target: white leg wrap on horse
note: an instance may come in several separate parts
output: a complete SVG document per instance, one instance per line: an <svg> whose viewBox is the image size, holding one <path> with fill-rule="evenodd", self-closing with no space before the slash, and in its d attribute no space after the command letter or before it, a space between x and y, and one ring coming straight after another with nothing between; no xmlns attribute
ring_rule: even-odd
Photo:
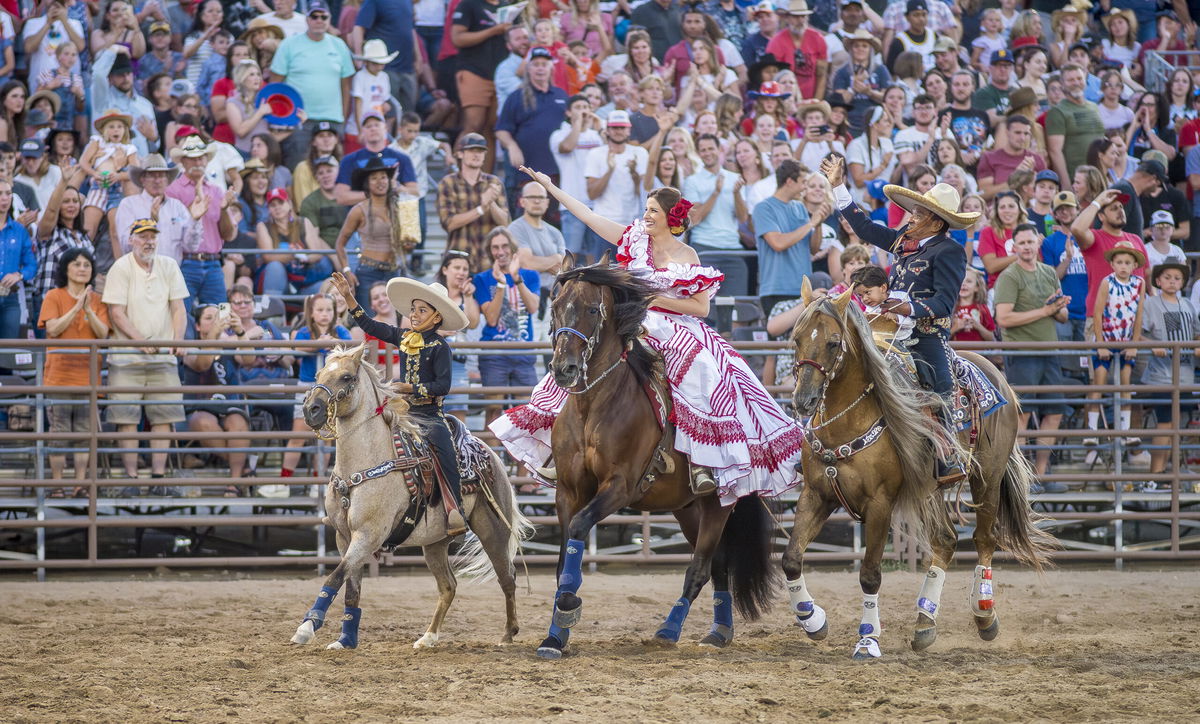
<svg viewBox="0 0 1200 724"><path fill-rule="evenodd" d="M973 612L976 616L983 617L990 615L993 608L993 598L992 567L976 565L974 575L971 600Z"/></svg>
<svg viewBox="0 0 1200 724"><path fill-rule="evenodd" d="M946 575L944 570L936 566L931 566L928 571L919 595L917 602L918 611L922 613L932 620L936 620Z"/></svg>
<svg viewBox="0 0 1200 724"><path fill-rule="evenodd" d="M859 633L860 637L872 637L877 639L881 633L881 629L878 605L879 594L863 594L863 613L859 629Z"/></svg>
<svg viewBox="0 0 1200 724"><path fill-rule="evenodd" d="M814 599L807 591L803 575L798 579L786 581L792 609L796 616L798 625L802 627L807 633L814 633L820 630L826 623L826 615L822 608L814 603Z"/></svg>
<svg viewBox="0 0 1200 724"><path fill-rule="evenodd" d="M437 646L439 634L431 632L425 632L413 645L413 649L430 648Z"/></svg>

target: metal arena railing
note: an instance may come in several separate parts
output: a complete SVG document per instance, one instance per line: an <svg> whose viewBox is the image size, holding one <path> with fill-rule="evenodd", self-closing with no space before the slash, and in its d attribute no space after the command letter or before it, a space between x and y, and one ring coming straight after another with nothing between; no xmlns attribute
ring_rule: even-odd
<svg viewBox="0 0 1200 724"><path fill-rule="evenodd" d="M44 433L47 407L59 404L86 404L93 419L115 402L104 397L108 392L161 392L150 388L44 386L41 369L48 347L72 348L50 354L87 354L93 378L100 380L104 353L128 348L128 342L109 340L0 340L0 363L31 374L27 384L0 387L0 410L28 404L33 410L34 432L0 432L0 467L16 472L0 483L0 536L36 534L35 553L0 550L0 570L33 570L43 578L47 569L202 567L325 566L339 559L326 543L322 487L327 477L325 454L333 448L307 431L120 433L101 427L88 432ZM1018 392L1041 392L1059 396L1045 402L1083 406L1086 393L1101 393L1115 420L1130 405L1170 404L1170 429L1090 430L1066 429L1053 431L1055 453L1070 457L1086 450L1110 461L1088 470L1062 470L1042 477L1043 482L1082 482L1099 489L1032 496L1046 519L1041 525L1064 543L1056 558L1114 561L1150 559L1200 559L1200 476L1183 467L1190 452L1200 456L1200 445L1190 442L1184 397L1200 390L1193 380L1179 379L1181 358L1194 347L1180 342L1108 343L1109 348L1168 348L1174 373L1171 386L1068 384L1052 388L1017 388ZM264 456L283 452L277 441L304 439L302 451L313 455L312 475L301 477L236 477L193 474L153 481L132 479L108 470L101 457L121 455L120 440L169 440L168 454L227 452L230 447L192 448L184 444L198 440L248 440L250 445L233 449ZM109 557L100 555L100 532L115 529L182 531L199 538L218 528L264 530L283 527L312 531L313 549L296 555ZM632 533L629 541L615 544L593 531L588 562L681 563L690 558L672 516L625 513L608 517L602 526ZM556 561L558 525L550 496L522 493L517 499L541 533L524 547L526 561L551 564ZM320 343L288 341L145 341L146 346L210 349L307 354ZM1123 466L1128 439L1148 440L1165 437L1169 473L1132 473ZM842 511L831 518L835 526L849 526L849 544L817 542L810 547L809 560L852 564L862 556L861 529ZM1084 342L958 345L985 353L1083 355L1095 349ZM205 486L255 485L305 485L305 495L286 498L240 498L204 497ZM48 479L48 455L88 452L90 468L82 481ZM486 396L506 396L518 403L527 400L530 388L472 386L451 392L469 394L472 411L509 404ZM248 385L236 387L254 406L291 405L298 386ZM455 352L488 354L549 353L546 343L458 343ZM104 497L102 491L152 482L185 489L181 497ZM84 531L86 556L56 559L46 536ZM914 569L921 554L913 540L897 529L886 557ZM737 343L740 353L751 358L788 350L782 342ZM1164 525L1170 533L1163 539L1128 541L1128 526ZM1124 490L1131 479L1170 483L1170 492L1143 493ZM796 493L783 496L778 541L786 540ZM87 490L87 499L50 499L47 490L79 484ZM1066 531L1093 525L1105 531L1102 543L1062 535ZM208 395L231 391L225 386L183 386L169 391ZM383 565L417 565L423 560L419 555L384 555ZM970 541L974 516L965 509L959 540ZM784 403L792 390L777 386L768 389ZM1088 449L1081 444L1083 437L1100 437L1103 445ZM75 402L60 396L83 392L87 400ZM957 555L966 562L975 558L969 546ZM530 478L516 474L514 484L529 484ZM205 400L187 400L188 406L203 407ZM480 435L493 446L497 441L486 431Z"/></svg>

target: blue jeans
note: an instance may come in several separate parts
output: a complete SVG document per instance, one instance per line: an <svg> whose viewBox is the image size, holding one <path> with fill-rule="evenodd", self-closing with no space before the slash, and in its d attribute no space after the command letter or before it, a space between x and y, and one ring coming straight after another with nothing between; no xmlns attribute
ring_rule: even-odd
<svg viewBox="0 0 1200 724"><path fill-rule="evenodd" d="M227 295L221 262L215 260L203 261L185 259L179 264L189 292L189 296L185 301L186 309L190 316L195 304L218 304L227 301Z"/></svg>
<svg viewBox="0 0 1200 724"><path fill-rule="evenodd" d="M21 287L15 284L10 293L0 298L0 339L11 340L19 338L21 319L20 295Z"/></svg>
<svg viewBox="0 0 1200 724"><path fill-rule="evenodd" d="M535 386L538 382L536 370L536 356L517 356L479 355L479 366L482 384L489 387L496 386Z"/></svg>
<svg viewBox="0 0 1200 724"><path fill-rule="evenodd" d="M376 283L381 281L385 283L396 276L405 276L403 269L389 271L361 265L354 269L358 284L355 290L355 299L364 310L371 309L370 298L370 289ZM397 310L398 314L407 314L409 310Z"/></svg>
<svg viewBox="0 0 1200 724"><path fill-rule="evenodd" d="M563 236L566 250L577 256L583 249L588 229L584 223L564 208L561 214L561 232Z"/></svg>
<svg viewBox="0 0 1200 724"><path fill-rule="evenodd" d="M261 267L258 273L259 293L269 295L285 295L294 289L297 294L312 294L318 292L322 284L332 273L332 263L327 256L323 258L309 267L305 280L298 285L291 282L288 276L288 268L282 262L276 261L269 262Z"/></svg>

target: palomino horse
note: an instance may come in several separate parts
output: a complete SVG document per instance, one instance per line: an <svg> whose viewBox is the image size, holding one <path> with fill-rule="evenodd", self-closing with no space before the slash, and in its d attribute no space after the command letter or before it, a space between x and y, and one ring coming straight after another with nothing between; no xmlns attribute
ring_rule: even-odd
<svg viewBox="0 0 1200 724"><path fill-rule="evenodd" d="M337 455L326 497L327 522L333 526L342 560L323 584L319 596L292 638L293 643L308 644L322 624L328 607L344 583L347 587L341 637L326 648L356 648L361 610L359 606L363 565L386 543L399 526L410 533L398 544L422 547L425 559L438 584L439 599L429 630L414 643L414 648L436 646L442 622L455 596L456 580L448 555L451 538L447 536L442 502L417 512L410 489L421 490L419 459L400 455L393 435L398 432L419 440L421 429L407 417L408 403L381 383L379 374L368 360L373 351L366 344L353 348L340 348L330 353L304 403L305 422L319 433L330 430L337 442ZM511 643L518 629L515 607L515 556L519 541L527 537L533 528L519 512L505 469L496 454L480 446L488 452L479 469L480 494L465 497L466 514L476 539L467 545L456 562L459 573L486 573L490 562L505 596L507 619L501 643Z"/></svg>
<svg viewBox="0 0 1200 724"><path fill-rule="evenodd" d="M936 489L933 466L936 448L963 450L925 409L942 403L936 395L918 388L905 373L892 366L877 348L866 318L851 300L850 291L834 299L813 296L807 277L803 283L802 301L807 307L794 326L791 339L796 349L796 385L792 401L800 415L811 416L802 461L805 485L798 502L794 530L782 562L793 607L800 625L812 639L823 639L828 631L825 613L813 600L803 581L802 556L833 510L841 506L865 525L866 546L860 572L864 611L854 658L880 657L878 595L881 582L880 564L894 512L932 552L932 561L918 599L913 650L924 650L936 639L936 618L945 575L958 539L941 492ZM981 420L968 476L976 518L974 541L978 556L971 596L974 619L981 639L992 640L999 634L999 622L993 605L991 564L997 542L1022 561L1041 570L1054 540L1037 528L1026 496L1033 473L1015 443L1020 411L1014 394L998 370L980 355L962 353L981 370L1009 403Z"/></svg>
<svg viewBox="0 0 1200 724"><path fill-rule="evenodd" d="M560 287L552 308L555 330L551 370L557 385L571 392L552 428L551 443L558 472L556 507L564 537L559 558L559 584L549 633L538 649L539 656L555 659L562 657L572 627L580 620L583 602L577 594L582 581L581 565L586 535L599 521L623 508L673 512L694 552L681 595L653 640L670 646L677 643L691 605L711 576L714 587L714 623L700 644L724 648L733 638L733 606L750 621L767 609L774 584L774 567L770 565L771 521L763 502L753 496L741 499L735 506L722 507L715 492L697 495L691 491L688 460L669 446L656 453L664 438L647 386L661 383L659 358L637 338L649 303L659 290L628 271L608 264L606 256L599 264L565 270L556 277Z"/></svg>

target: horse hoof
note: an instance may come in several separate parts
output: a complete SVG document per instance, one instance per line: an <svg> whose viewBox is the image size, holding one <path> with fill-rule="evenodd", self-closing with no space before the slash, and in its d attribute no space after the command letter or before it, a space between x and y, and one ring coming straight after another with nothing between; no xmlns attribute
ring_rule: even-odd
<svg viewBox="0 0 1200 724"><path fill-rule="evenodd" d="M997 638L1000 632L999 620L997 616L993 613L991 623L985 626L981 626L984 620L976 616L976 624L978 628L978 632L981 639L985 641L991 641Z"/></svg>
<svg viewBox="0 0 1200 724"><path fill-rule="evenodd" d="M814 632L808 632L806 629L806 634L810 640L817 641L823 640L828 636L829 628L827 620L821 627L821 628Z"/></svg>
<svg viewBox="0 0 1200 724"><path fill-rule="evenodd" d="M915 630L911 645L912 651L923 651L929 648L935 641L937 637L937 629L934 627L925 629Z"/></svg>
<svg viewBox="0 0 1200 724"><path fill-rule="evenodd" d="M439 635L427 632L412 644L414 649L431 648L435 647L438 642L438 636Z"/></svg>
<svg viewBox="0 0 1200 724"><path fill-rule="evenodd" d="M315 636L315 631L311 620L305 620L298 628L291 640L293 644L304 645L310 643Z"/></svg>
<svg viewBox="0 0 1200 724"><path fill-rule="evenodd" d="M718 635L711 633L709 633L699 641L699 645L703 647L709 647L718 649L722 649L728 646L730 642L730 640Z"/></svg>
<svg viewBox="0 0 1200 724"><path fill-rule="evenodd" d="M877 640L871 637L863 637L856 645L852 658L855 660L870 660L880 658L882 654Z"/></svg>
<svg viewBox="0 0 1200 724"><path fill-rule="evenodd" d="M564 644L556 637L552 636L548 636L539 646L536 652L540 658L554 660L561 659L564 655Z"/></svg>

